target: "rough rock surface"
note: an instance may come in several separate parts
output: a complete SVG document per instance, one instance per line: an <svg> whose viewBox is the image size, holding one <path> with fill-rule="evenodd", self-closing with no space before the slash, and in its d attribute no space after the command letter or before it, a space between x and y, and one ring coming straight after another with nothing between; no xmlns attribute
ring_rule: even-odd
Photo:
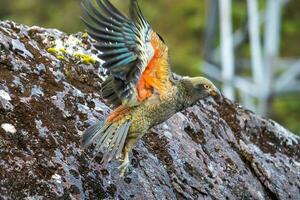
<svg viewBox="0 0 300 200"><path fill-rule="evenodd" d="M57 30L23 26L9 21L0 22L0 199L300 199L300 139L273 121L262 118L247 110L225 99L219 102L209 99L200 102L195 106L175 115L166 122L149 131L133 151L132 170L125 178L118 177L118 161L111 162L108 168L104 168L100 165L101 155L91 161L91 149L82 152L79 145L82 132L98 118L103 117L111 110L102 103L99 93L99 85L101 81L101 62L96 58L97 51L91 47L89 38L84 34L68 35ZM90 58L84 54L96 55Z"/></svg>

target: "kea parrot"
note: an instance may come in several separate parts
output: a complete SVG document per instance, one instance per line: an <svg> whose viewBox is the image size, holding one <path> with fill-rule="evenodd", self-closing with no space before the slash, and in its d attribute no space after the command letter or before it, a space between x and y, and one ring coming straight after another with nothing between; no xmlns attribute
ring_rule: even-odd
<svg viewBox="0 0 300 200"><path fill-rule="evenodd" d="M119 167L122 176L126 173L130 164L129 154L139 139L152 127L163 122L169 118L175 113L195 104L199 100L211 96L219 96L220 92L212 82L203 77L186 77L174 78L170 68L168 57L168 48L161 36L153 30L140 9L137 0L131 0L130 7L130 17L128 17L121 12L108 0L97 0L94 2L90 0L86 0L81 2L82 9L86 16L82 19L88 29L88 34L95 40L94 47L100 51L99 58L104 61L103 68L105 69L107 77L101 85L101 94L104 100L115 109L104 119L89 127L83 134L81 143L84 148L95 142L94 153L103 152L103 162L106 163L113 159L122 159L122 163Z"/></svg>

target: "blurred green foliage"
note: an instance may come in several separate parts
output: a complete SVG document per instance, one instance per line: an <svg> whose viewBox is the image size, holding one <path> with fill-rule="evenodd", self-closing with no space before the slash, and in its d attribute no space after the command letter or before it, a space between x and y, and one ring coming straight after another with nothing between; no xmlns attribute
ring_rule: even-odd
<svg viewBox="0 0 300 200"><path fill-rule="evenodd" d="M155 30L160 33L169 47L171 64L174 71L183 75L200 75L203 52L204 31L209 0L140 0L140 6ZM10 20L29 25L35 25L52 28L56 28L69 33L72 33L86 30L79 17L82 15L78 0L0 0L0 20ZM300 50L298 41L300 37L300 2L297 0L290 0L283 10L282 35L280 54L285 57L296 57L300 58ZM300 103L299 99L300 95L291 94L274 100L271 111L271 117L285 126L294 132L300 133ZM246 0L235 0L233 6L233 16L234 28L241 26L247 14ZM114 4L126 13L128 10L128 4L129 0L111 0ZM245 45L243 49L238 52L237 56L249 56L249 46ZM265 0L259 0L260 9L265 6Z"/></svg>

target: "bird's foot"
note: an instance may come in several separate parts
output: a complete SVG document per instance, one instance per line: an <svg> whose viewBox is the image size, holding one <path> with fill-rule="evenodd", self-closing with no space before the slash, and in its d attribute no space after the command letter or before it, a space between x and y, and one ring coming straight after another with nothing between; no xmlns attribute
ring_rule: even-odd
<svg viewBox="0 0 300 200"><path fill-rule="evenodd" d="M128 173L128 169L130 164L129 159L127 159L125 158L122 163L118 168L120 171L120 176L123 177L124 177L124 175Z"/></svg>

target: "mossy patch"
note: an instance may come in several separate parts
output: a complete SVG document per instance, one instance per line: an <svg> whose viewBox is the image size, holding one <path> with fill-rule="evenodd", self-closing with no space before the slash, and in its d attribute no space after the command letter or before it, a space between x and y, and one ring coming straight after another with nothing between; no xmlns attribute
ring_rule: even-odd
<svg viewBox="0 0 300 200"><path fill-rule="evenodd" d="M86 54L80 53L74 53L73 56L80 59L84 64L95 64L96 62L96 60L91 56Z"/></svg>
<svg viewBox="0 0 300 200"><path fill-rule="evenodd" d="M46 50L53 55L58 59L61 60L65 60L65 55L69 54L68 53L66 49L62 48L56 49L58 48L55 48L51 47Z"/></svg>
<svg viewBox="0 0 300 200"><path fill-rule="evenodd" d="M88 33L86 32L85 31L82 35L82 38L87 38L88 37Z"/></svg>
<svg viewBox="0 0 300 200"><path fill-rule="evenodd" d="M57 49L51 47L47 49L48 52L56 56L58 53Z"/></svg>
<svg viewBox="0 0 300 200"><path fill-rule="evenodd" d="M73 53L72 52L68 52L68 50L64 48L55 48L51 47L46 50L57 58L57 59L62 60L67 60L67 58L77 60L81 60L79 61L85 64L95 64L97 60L90 55L82 53L77 52Z"/></svg>

